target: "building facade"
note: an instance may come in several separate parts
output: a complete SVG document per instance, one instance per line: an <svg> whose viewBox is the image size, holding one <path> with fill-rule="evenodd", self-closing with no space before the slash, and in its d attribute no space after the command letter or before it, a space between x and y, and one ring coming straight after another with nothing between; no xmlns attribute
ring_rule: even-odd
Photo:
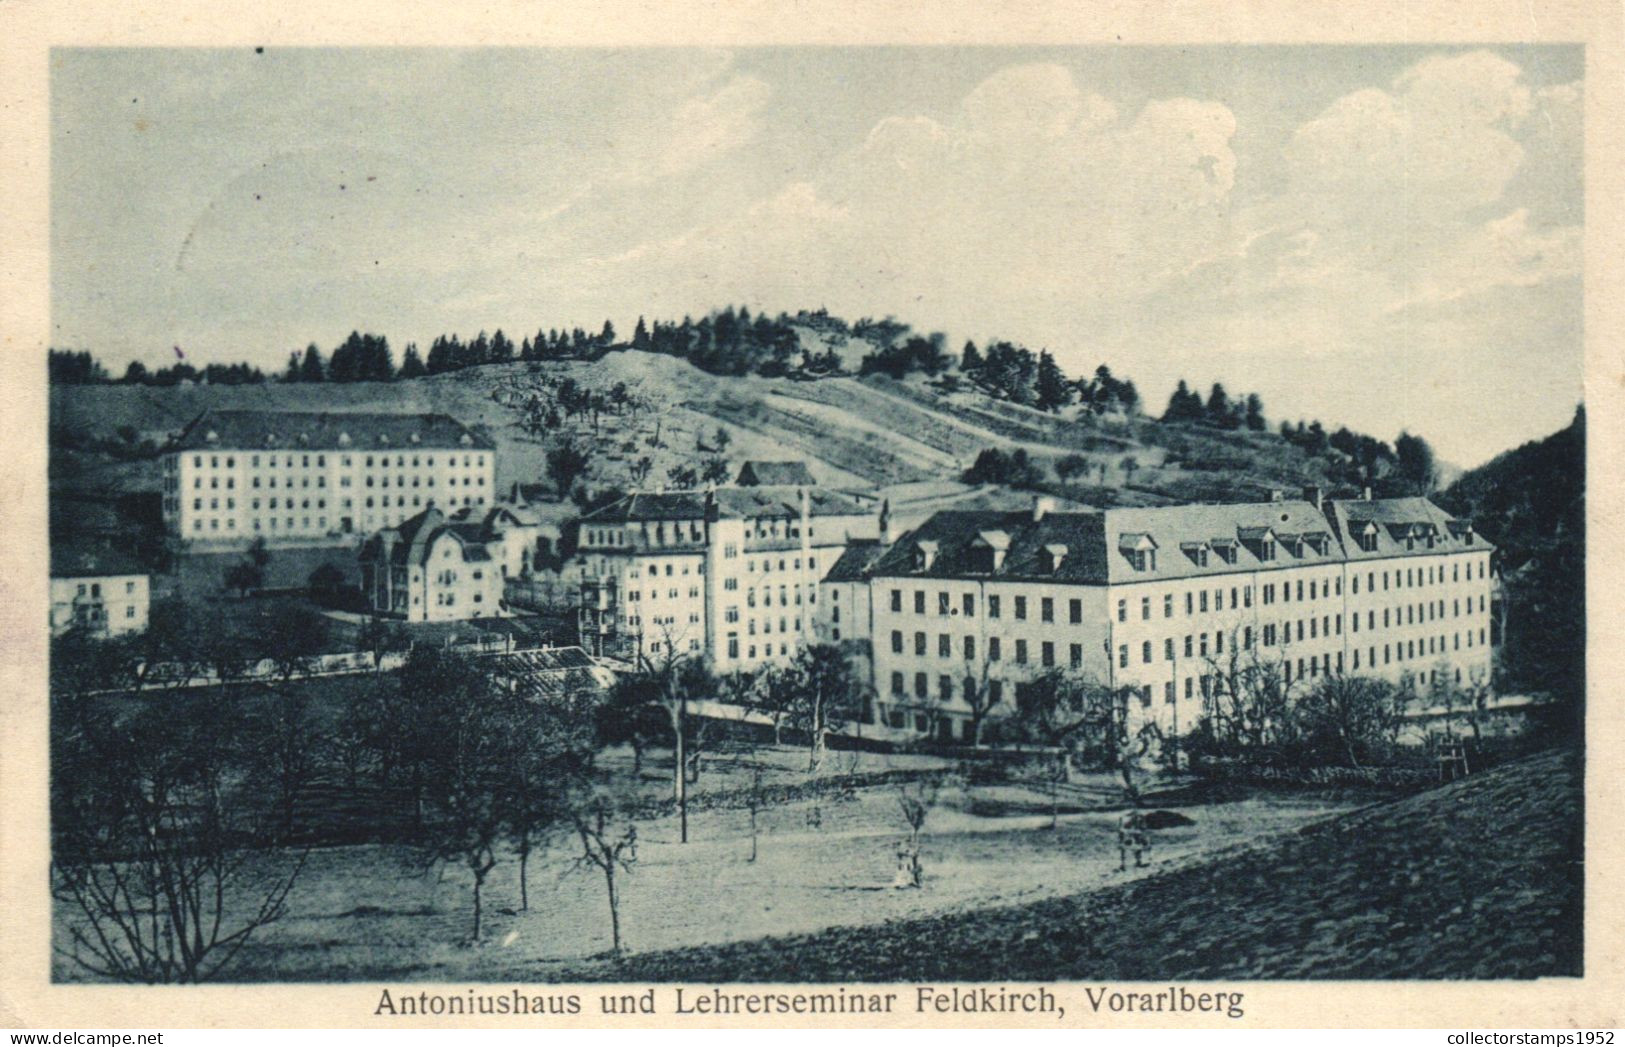
<svg viewBox="0 0 1625 1047"><path fill-rule="evenodd" d="M382 529L365 541L360 552L363 592L375 613L403 618L410 622L441 622L496 617L504 613L503 538L479 520L450 521L432 505L397 526Z"/></svg>
<svg viewBox="0 0 1625 1047"><path fill-rule="evenodd" d="M444 415L230 411L206 412L185 429L162 458L162 506L167 532L190 544L227 548L247 545L259 537L271 545L342 540L400 524L432 503L447 511L488 507L493 501L496 450L489 437Z"/></svg>
<svg viewBox="0 0 1625 1047"><path fill-rule="evenodd" d="M150 605L149 573L130 557L112 549L90 548L77 543L53 542L51 550L50 607L50 628L52 637L76 630L86 635L103 638L145 631L148 625Z"/></svg>
<svg viewBox="0 0 1625 1047"><path fill-rule="evenodd" d="M941 512L898 539L861 572L867 584L877 715L886 725L966 739L979 705L996 715L1013 710L1017 685L1057 668L1136 695L1137 716L1172 734L1185 734L1200 721L1211 700L1243 672L1265 668L1294 696L1329 674L1375 676L1421 692L1434 685L1487 686L1490 679L1490 543L1423 498L1323 502L1312 489L1303 499L1236 505L1054 512L1040 499L1031 512ZM825 602L855 585L850 577L826 582Z"/></svg>
<svg viewBox="0 0 1625 1047"><path fill-rule="evenodd" d="M805 487L737 486L702 492L635 493L582 518L578 546L582 582L581 641L593 653L652 659L684 655L704 657L719 674L787 663L813 637L820 579L853 539L875 536L878 521L864 500L849 494Z"/></svg>

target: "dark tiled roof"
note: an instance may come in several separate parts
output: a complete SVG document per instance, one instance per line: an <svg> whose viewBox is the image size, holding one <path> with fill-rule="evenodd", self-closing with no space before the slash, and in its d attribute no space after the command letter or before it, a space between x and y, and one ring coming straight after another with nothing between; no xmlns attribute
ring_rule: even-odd
<svg viewBox="0 0 1625 1047"><path fill-rule="evenodd" d="M1327 516L1349 559L1357 561L1399 556L1436 554L1440 552L1466 549L1494 550L1493 543L1472 529L1468 521L1458 520L1422 496L1375 500L1340 500L1327 503ZM1376 547L1369 552L1354 540L1366 529L1367 524L1375 527ZM1420 524L1416 540L1408 549L1404 537ZM1432 535L1434 544L1429 548L1426 535Z"/></svg>
<svg viewBox="0 0 1625 1047"><path fill-rule="evenodd" d="M208 411L200 415L181 434L174 447L183 450L211 449L234 450L297 449L366 451L428 449L494 449L494 442L482 431L466 426L447 415L339 412Z"/></svg>
<svg viewBox="0 0 1625 1047"><path fill-rule="evenodd" d="M1325 512L1304 501L1114 509L1086 512L1048 512L1035 522L1031 512L945 511L936 514L888 548L867 568L872 576L984 577L1100 584L1221 575L1241 570L1263 570L1391 556L1493 548L1479 535L1468 542L1466 529L1424 498L1327 503ZM1424 524L1434 533L1434 547L1418 541L1410 551L1381 526L1377 551L1368 554L1347 538L1350 520L1400 525ZM996 570L993 543L985 536L992 531L1008 537L1007 551ZM1155 550L1154 565L1137 571L1129 555L1137 549ZM1273 561L1262 560L1264 536L1273 534L1278 540ZM1201 563L1203 547L1233 550L1234 563L1212 551ZM1052 546L1066 547L1058 566L1049 553ZM924 567L922 552L929 552L930 567Z"/></svg>
<svg viewBox="0 0 1625 1047"><path fill-rule="evenodd" d="M804 461L769 461L751 460L744 463L739 471L736 483L741 486L758 486L783 485L812 486L816 483Z"/></svg>
<svg viewBox="0 0 1625 1047"><path fill-rule="evenodd" d="M860 581L869 577L870 569L888 549L877 540L871 539L858 539L850 542L823 578L827 582L843 582Z"/></svg>
<svg viewBox="0 0 1625 1047"><path fill-rule="evenodd" d="M369 537L360 549L360 557L365 560L375 559L380 544L390 543L389 558L393 564L421 564L425 562L429 549L437 538L448 533L459 541L463 562L483 562L491 560L486 544L490 539L484 524L477 522L449 522L437 508L430 506L391 529L384 529Z"/></svg>
<svg viewBox="0 0 1625 1047"><path fill-rule="evenodd" d="M53 540L50 544L50 573L51 577L70 578L146 575L150 570L136 558L121 548L99 542L70 540Z"/></svg>

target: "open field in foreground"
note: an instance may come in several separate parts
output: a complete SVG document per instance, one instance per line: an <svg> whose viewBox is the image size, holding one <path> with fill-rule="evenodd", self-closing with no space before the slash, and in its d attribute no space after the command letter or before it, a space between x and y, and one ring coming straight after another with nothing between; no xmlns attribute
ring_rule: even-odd
<svg viewBox="0 0 1625 1047"><path fill-rule="evenodd" d="M1583 845L1582 760L1573 752L1550 752L1436 789L1313 825L1244 850L1120 885L1098 876L1102 887L1012 906L975 909L970 904L939 916L729 945L641 955L570 969L569 978L708 982L982 980L995 973L1000 980L1497 979L1575 976L1582 974ZM1007 867L1014 873L1028 858L1013 852Z"/></svg>
<svg viewBox="0 0 1625 1047"><path fill-rule="evenodd" d="M1047 798L1014 786L944 790L926 823L923 841L924 887L894 890L897 846L906 832L894 788L869 787L844 800L790 802L759 813L758 860L750 861L749 813L736 807L692 812L689 844L678 844L674 817L638 822L638 862L618 883L623 895L621 925L631 968L665 978L690 978L677 952L644 962L639 954L846 928L857 937L890 932L876 925L1074 895L1176 867L1326 818L1348 806L1283 796L1260 796L1181 808L1196 824L1160 833L1149 869L1117 872L1116 813L1098 809L1062 815L1058 831L1050 831ZM322 980L397 979L558 981L567 978L619 979L617 966L594 963L611 945L604 882L598 870L576 866L579 845L573 836L560 835L530 866L530 910L518 912L517 864L506 858L486 882L486 940L470 948L470 881L462 868L423 869L406 849L379 844L312 850L283 920L258 934L241 953L228 980ZM58 958L57 978L80 977L70 962ZM69 912L58 910L59 941ZM716 968L702 959L692 975Z"/></svg>

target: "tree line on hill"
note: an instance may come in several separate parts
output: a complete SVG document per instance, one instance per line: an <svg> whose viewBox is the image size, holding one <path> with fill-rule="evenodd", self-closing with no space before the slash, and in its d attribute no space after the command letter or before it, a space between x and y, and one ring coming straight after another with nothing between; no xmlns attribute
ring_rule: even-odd
<svg viewBox="0 0 1625 1047"><path fill-rule="evenodd" d="M223 385L263 384L268 378L259 368L246 363L224 364L212 363L199 368L183 361L158 369L150 369L139 361L131 361L117 384L140 385L160 387L175 386L184 382ZM103 364L87 351L53 350L48 352L48 382L53 385L114 384L114 380Z"/></svg>

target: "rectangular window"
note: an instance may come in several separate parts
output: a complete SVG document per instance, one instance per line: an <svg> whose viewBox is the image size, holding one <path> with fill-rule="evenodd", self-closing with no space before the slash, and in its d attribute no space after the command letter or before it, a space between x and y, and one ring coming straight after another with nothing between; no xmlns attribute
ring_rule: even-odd
<svg viewBox="0 0 1625 1047"><path fill-rule="evenodd" d="M1014 599L1014 616L1017 621L1025 620L1027 615L1026 596L1016 596Z"/></svg>
<svg viewBox="0 0 1625 1047"><path fill-rule="evenodd" d="M974 636L966 636L963 643L964 655L965 660L970 661L974 661L976 654L976 644Z"/></svg>
<svg viewBox="0 0 1625 1047"><path fill-rule="evenodd" d="M1172 618L1174 611L1174 599L1173 594L1169 593L1164 595L1163 608L1165 618Z"/></svg>
<svg viewBox="0 0 1625 1047"><path fill-rule="evenodd" d="M1141 613L1142 621L1149 620L1151 616L1151 601L1149 596L1141 598Z"/></svg>
<svg viewBox="0 0 1625 1047"><path fill-rule="evenodd" d="M967 618L975 617L975 595L971 593L967 593L963 595L963 615Z"/></svg>
<svg viewBox="0 0 1625 1047"><path fill-rule="evenodd" d="M1000 609L1001 597L994 595L989 595L987 599L988 616L991 620L1000 618Z"/></svg>
<svg viewBox="0 0 1625 1047"><path fill-rule="evenodd" d="M1079 643L1072 643L1070 646L1070 664L1073 669L1081 668L1083 663L1083 645Z"/></svg>
<svg viewBox="0 0 1625 1047"><path fill-rule="evenodd" d="M939 592L938 597L938 612L939 616L947 616L950 611L950 594L946 592Z"/></svg>
<svg viewBox="0 0 1625 1047"><path fill-rule="evenodd" d="M1044 667L1052 667L1055 661L1054 654L1054 644L1050 641L1042 641L1041 646L1041 662Z"/></svg>
<svg viewBox="0 0 1625 1047"><path fill-rule="evenodd" d="M1027 662L1028 648L1026 639L1015 639L1015 661L1019 664L1024 664Z"/></svg>
<svg viewBox="0 0 1625 1047"><path fill-rule="evenodd" d="M1118 655L1118 665L1122 668L1126 668L1128 663L1128 648L1126 644L1119 646Z"/></svg>
<svg viewBox="0 0 1625 1047"><path fill-rule="evenodd" d="M1164 654L1165 660L1172 661L1175 656L1175 646L1173 638L1169 637L1164 639Z"/></svg>
<svg viewBox="0 0 1625 1047"><path fill-rule="evenodd" d="M1126 601L1121 599L1117 601L1116 610L1118 622L1126 622L1127 618Z"/></svg>
<svg viewBox="0 0 1625 1047"><path fill-rule="evenodd" d="M894 613L900 613L902 609L902 595L900 590L896 589L890 590L890 610Z"/></svg>
<svg viewBox="0 0 1625 1047"><path fill-rule="evenodd" d="M924 591L916 591L914 594L914 613L918 615L924 615L926 612L925 599L925 595Z"/></svg>
<svg viewBox="0 0 1625 1047"><path fill-rule="evenodd" d="M1069 620L1070 624L1081 624L1082 620L1082 604L1081 599L1069 599Z"/></svg>
<svg viewBox="0 0 1625 1047"><path fill-rule="evenodd" d="M990 637L988 640L988 653L987 657L990 662L995 662L1001 660L1001 643L999 637Z"/></svg>
<svg viewBox="0 0 1625 1047"><path fill-rule="evenodd" d="M951 657L951 638L949 634L939 634L938 653L938 657L945 658Z"/></svg>
<svg viewBox="0 0 1625 1047"><path fill-rule="evenodd" d="M926 655L927 651L927 640L925 632L916 632L914 639L914 652L916 656L922 657Z"/></svg>
<svg viewBox="0 0 1625 1047"><path fill-rule="evenodd" d="M1041 597L1041 621L1045 623L1052 623L1054 620L1054 602L1052 598L1048 597Z"/></svg>
<svg viewBox="0 0 1625 1047"><path fill-rule="evenodd" d="M1153 646L1151 641L1147 640L1142 642L1142 661L1145 665L1151 663L1153 656Z"/></svg>

